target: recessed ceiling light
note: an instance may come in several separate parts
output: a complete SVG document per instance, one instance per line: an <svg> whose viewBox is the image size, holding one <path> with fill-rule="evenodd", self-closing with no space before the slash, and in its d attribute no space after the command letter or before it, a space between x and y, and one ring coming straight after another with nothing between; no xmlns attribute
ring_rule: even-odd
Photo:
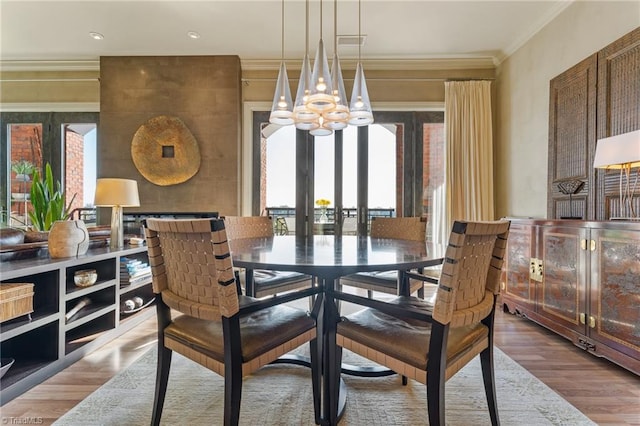
<svg viewBox="0 0 640 426"><path fill-rule="evenodd" d="M198 32L192 31L188 31L187 34L188 37L192 39L198 39L200 38L200 34Z"/></svg>
<svg viewBox="0 0 640 426"><path fill-rule="evenodd" d="M100 40L104 39L104 37L101 33L95 32L91 31L93 32L89 32L90 37L96 40Z"/></svg>

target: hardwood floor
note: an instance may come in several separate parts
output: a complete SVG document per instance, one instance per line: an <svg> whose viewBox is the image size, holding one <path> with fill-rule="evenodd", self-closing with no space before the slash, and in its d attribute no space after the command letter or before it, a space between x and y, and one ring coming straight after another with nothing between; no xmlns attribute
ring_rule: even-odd
<svg viewBox="0 0 640 426"><path fill-rule="evenodd" d="M579 349L566 340L527 320L499 311L496 317L496 345L596 423L602 425L640 425L640 378L608 361L597 358ZM136 328L87 356L73 365L0 408L0 423L5 424L24 424L29 421L33 424L49 425L112 377L116 373L129 365L155 343L155 318L151 318Z"/></svg>

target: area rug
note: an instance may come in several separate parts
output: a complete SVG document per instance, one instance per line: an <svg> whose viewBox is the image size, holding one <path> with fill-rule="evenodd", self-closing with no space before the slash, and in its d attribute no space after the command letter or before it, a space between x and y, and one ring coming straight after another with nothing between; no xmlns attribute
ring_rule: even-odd
<svg viewBox="0 0 640 426"><path fill-rule="evenodd" d="M123 425L148 425L150 421L155 380L156 352L152 349L92 394L53 424L58 426ZM267 366L244 380L240 420L240 425L314 425L310 371L300 366L280 364ZM573 426L594 424L574 407L498 349L495 353L497 395L500 420L503 425L569 425ZM424 386L410 380L409 386L402 386L400 377L364 378L343 375L347 390L347 407L340 425L410 425L427 424L426 391ZM162 421L163 425L221 425L223 416L223 378L179 355L174 354ZM448 425L490 425L479 361L477 357L446 383L446 416ZM345 350L344 361L355 365L369 362Z"/></svg>

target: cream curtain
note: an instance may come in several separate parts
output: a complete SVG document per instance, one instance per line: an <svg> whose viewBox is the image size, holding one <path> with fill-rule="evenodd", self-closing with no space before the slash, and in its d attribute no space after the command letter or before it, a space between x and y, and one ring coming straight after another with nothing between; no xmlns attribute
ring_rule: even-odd
<svg viewBox="0 0 640 426"><path fill-rule="evenodd" d="M452 81L445 83L445 124L446 156L445 178L446 188L446 207L445 211L446 229L449 230L454 220L494 220L493 149L491 102L491 81Z"/></svg>

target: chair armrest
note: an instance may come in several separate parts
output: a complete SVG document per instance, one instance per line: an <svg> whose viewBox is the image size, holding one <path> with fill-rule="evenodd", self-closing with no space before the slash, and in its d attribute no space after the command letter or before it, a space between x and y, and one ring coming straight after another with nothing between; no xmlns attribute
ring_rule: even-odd
<svg viewBox="0 0 640 426"><path fill-rule="evenodd" d="M240 306L238 314L241 316L249 314L271 307L307 297L320 293L323 290L319 287L312 287L281 295L277 295L266 299L257 299L245 297L240 299Z"/></svg>
<svg viewBox="0 0 640 426"><path fill-rule="evenodd" d="M406 271L405 274L407 278L414 279L425 282L428 282L434 284L438 284L439 280L435 277L422 274L423 273L418 273L410 271Z"/></svg>
<svg viewBox="0 0 640 426"><path fill-rule="evenodd" d="M328 296L351 303L372 308L396 317L410 318L428 322L433 322L432 313L409 305L402 305L394 303L385 302L375 299L371 299L335 290L327 290Z"/></svg>

